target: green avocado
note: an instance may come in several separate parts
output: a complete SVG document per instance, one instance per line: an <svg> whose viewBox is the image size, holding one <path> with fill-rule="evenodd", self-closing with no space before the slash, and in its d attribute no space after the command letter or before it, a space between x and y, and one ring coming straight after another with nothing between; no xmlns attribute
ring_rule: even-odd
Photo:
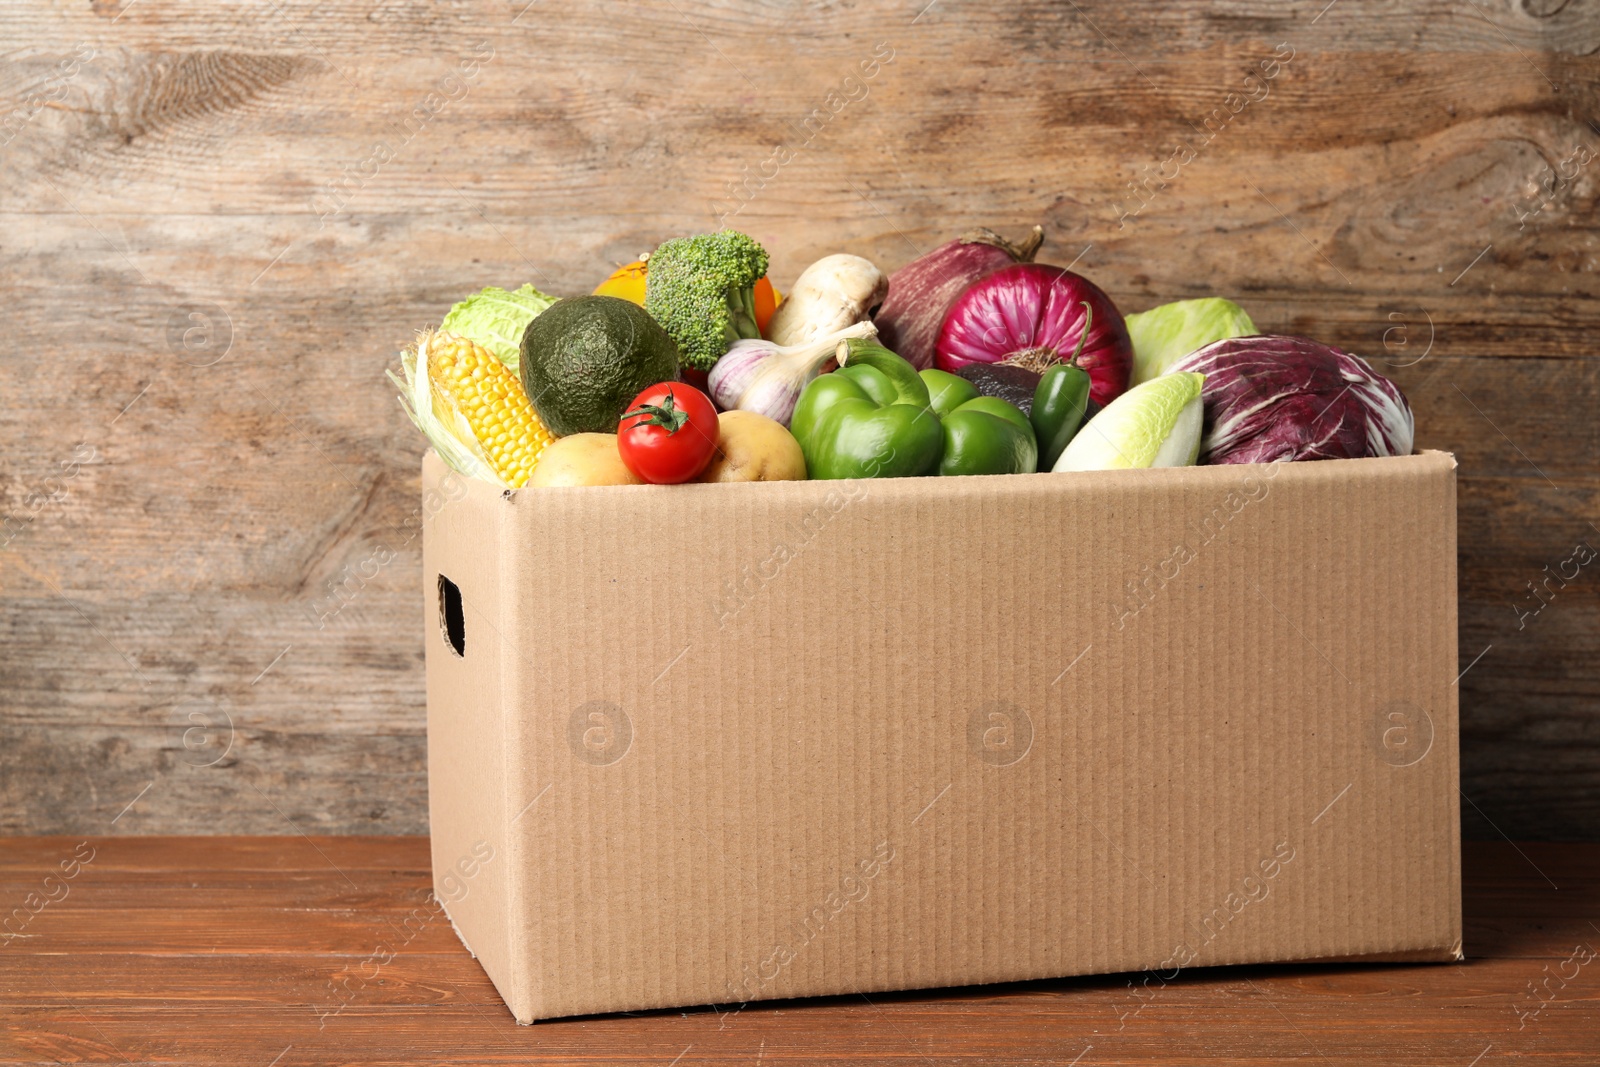
<svg viewBox="0 0 1600 1067"><path fill-rule="evenodd" d="M592 295L560 300L528 323L520 345L520 373L523 386L542 423L557 437L584 432L616 433L621 416L638 393L651 385L678 377L678 347L664 329L639 305L618 298Z"/></svg>

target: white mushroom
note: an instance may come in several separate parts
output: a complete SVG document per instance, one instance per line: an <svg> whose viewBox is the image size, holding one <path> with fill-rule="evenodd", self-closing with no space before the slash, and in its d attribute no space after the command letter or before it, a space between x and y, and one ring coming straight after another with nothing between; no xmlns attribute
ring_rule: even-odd
<svg viewBox="0 0 1600 1067"><path fill-rule="evenodd" d="M841 253L827 256L810 265L797 279L791 292L777 309L768 324L767 338L779 346L789 346L807 343L865 320L873 308L882 303L888 291L888 278L872 262L859 256Z"/></svg>

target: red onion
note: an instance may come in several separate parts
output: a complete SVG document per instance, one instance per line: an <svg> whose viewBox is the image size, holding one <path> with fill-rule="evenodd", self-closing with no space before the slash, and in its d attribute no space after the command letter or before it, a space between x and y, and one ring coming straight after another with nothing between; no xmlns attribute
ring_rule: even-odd
<svg viewBox="0 0 1600 1067"><path fill-rule="evenodd" d="M939 331L951 306L970 285L1000 268L1032 260L1043 238L1042 227L1036 226L1019 247L989 229L977 228L901 267L890 276L888 294L873 319L879 330L879 341L921 370L933 366Z"/></svg>
<svg viewBox="0 0 1600 1067"><path fill-rule="evenodd" d="M1015 362L1039 371L1051 361L1068 361L1079 343L1086 317L1083 302L1092 307L1092 320L1077 363L1091 375L1091 399L1102 407L1128 388L1133 356L1132 344L1122 315L1105 292L1082 276L1062 268L1032 263L1005 267L976 282L958 298L945 319L938 339L936 365L951 372L971 363Z"/></svg>

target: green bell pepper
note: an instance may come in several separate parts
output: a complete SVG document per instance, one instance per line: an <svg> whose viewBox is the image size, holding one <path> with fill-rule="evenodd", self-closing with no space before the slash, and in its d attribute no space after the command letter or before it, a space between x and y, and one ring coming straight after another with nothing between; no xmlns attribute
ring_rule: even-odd
<svg viewBox="0 0 1600 1067"><path fill-rule="evenodd" d="M1017 407L1000 399L979 395L975 384L936 368L918 372L907 361L873 341L855 339L841 346L840 369L809 382L798 403L789 428L801 445L811 477L818 479L1014 473L1031 473L1037 469L1038 450L1032 423Z"/></svg>
<svg viewBox="0 0 1600 1067"><path fill-rule="evenodd" d="M979 396L955 407L942 420L945 441L944 452L939 467L940 475L964 475L1034 473L1037 469L1038 451L1034 431L1028 418L1014 405L995 397Z"/></svg>
<svg viewBox="0 0 1600 1067"><path fill-rule="evenodd" d="M817 479L920 476L937 471L946 439L930 399L928 388L911 364L877 343L854 338L841 346L839 370L815 378L802 393L789 427L804 452L810 477Z"/></svg>
<svg viewBox="0 0 1600 1067"><path fill-rule="evenodd" d="M975 384L955 374L934 368L921 370L920 376L929 390L931 407L941 419L959 406L979 396L981 392Z"/></svg>

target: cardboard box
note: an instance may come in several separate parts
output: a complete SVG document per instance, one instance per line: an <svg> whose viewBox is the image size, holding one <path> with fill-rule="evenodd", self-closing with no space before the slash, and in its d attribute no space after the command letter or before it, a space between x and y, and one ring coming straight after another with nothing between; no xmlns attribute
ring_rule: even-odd
<svg viewBox="0 0 1600 1067"><path fill-rule="evenodd" d="M1398 458L1062 475L504 491L450 474L431 453L424 465L429 779L435 891L519 1022L575 1014L1136 971L1131 1011L1188 967L1271 961L1460 959L1455 461L1433 452Z"/></svg>

